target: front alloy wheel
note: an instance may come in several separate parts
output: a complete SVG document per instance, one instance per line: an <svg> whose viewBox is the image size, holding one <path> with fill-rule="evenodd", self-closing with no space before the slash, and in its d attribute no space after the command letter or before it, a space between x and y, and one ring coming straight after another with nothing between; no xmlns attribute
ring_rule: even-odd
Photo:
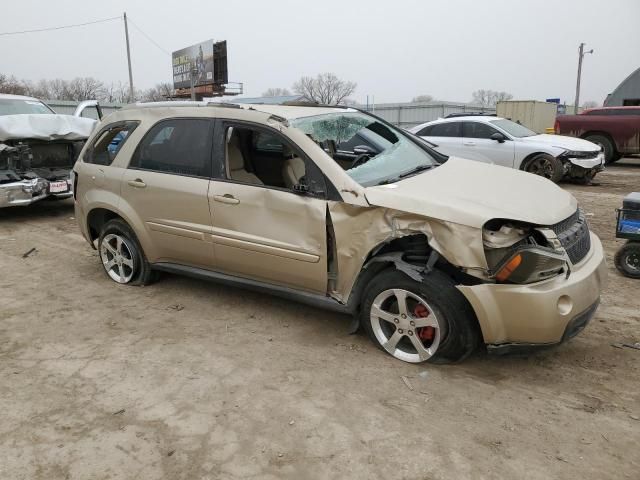
<svg viewBox="0 0 640 480"><path fill-rule="evenodd" d="M445 363L461 361L473 352L479 343L479 329L473 310L452 279L438 270L431 271L419 282L392 268L387 268L379 273L367 284L360 310L360 323L370 338L378 347L399 360L414 363L426 362L437 363Z"/></svg>
<svg viewBox="0 0 640 480"><path fill-rule="evenodd" d="M400 360L412 363L417 363L425 361L432 357L436 352L440 343L441 329L437 316L434 311L426 301L412 292L402 289L388 289L380 293L373 301L370 313L370 319L373 332L380 345L389 353Z"/></svg>
<svg viewBox="0 0 640 480"><path fill-rule="evenodd" d="M525 171L541 176L550 180L555 183L558 183L562 178L564 174L564 169L561 161L555 157L545 154L539 154L530 160L526 165Z"/></svg>
<svg viewBox="0 0 640 480"><path fill-rule="evenodd" d="M132 252L132 248L124 237L116 234L108 234L102 240L100 247L100 256L105 270L111 279L122 284L127 284L132 280L135 270L135 261Z"/></svg>

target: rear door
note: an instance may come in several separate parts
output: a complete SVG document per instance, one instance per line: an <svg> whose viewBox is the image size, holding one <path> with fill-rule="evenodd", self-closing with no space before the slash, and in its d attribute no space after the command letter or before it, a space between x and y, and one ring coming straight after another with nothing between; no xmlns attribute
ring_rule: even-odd
<svg viewBox="0 0 640 480"><path fill-rule="evenodd" d="M421 130L417 135L437 145L436 150L446 155L460 157L464 158L462 144L462 121L445 121L440 123L436 123L428 126Z"/></svg>
<svg viewBox="0 0 640 480"><path fill-rule="evenodd" d="M214 150L214 171L209 192L216 269L229 274L318 293L327 293L326 205L324 179L318 168L295 146L280 133L265 126L243 122L218 120ZM299 183L292 185L284 178L284 172L289 164L295 164Z"/></svg>
<svg viewBox="0 0 640 480"><path fill-rule="evenodd" d="M174 118L158 122L147 132L137 147L123 176L121 210L130 216L138 218L138 227L143 229L139 237L149 262L167 262L199 267L210 267L213 262L213 248L209 237L211 221L207 196L211 171L212 138L214 122L210 119L196 118Z"/></svg>
<svg viewBox="0 0 640 480"><path fill-rule="evenodd" d="M466 158L487 163L513 168L515 150L514 143L511 139L506 139L502 142L491 139L492 134L499 133L506 138L506 136L493 127L483 122L463 121L463 157Z"/></svg>

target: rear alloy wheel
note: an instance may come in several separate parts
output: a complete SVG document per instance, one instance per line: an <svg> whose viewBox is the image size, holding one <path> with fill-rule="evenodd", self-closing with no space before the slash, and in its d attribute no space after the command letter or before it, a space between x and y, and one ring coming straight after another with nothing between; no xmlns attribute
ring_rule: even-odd
<svg viewBox="0 0 640 480"><path fill-rule="evenodd" d="M124 237L116 234L108 234L102 240L100 247L100 256L106 272L110 278L118 283L125 284L131 281L135 272L135 260L132 254L132 248Z"/></svg>
<svg viewBox="0 0 640 480"><path fill-rule="evenodd" d="M98 242L98 250L102 264L107 274L111 279L120 284L141 285L147 285L153 282L157 277L157 272L152 270L144 255L143 251L132 229L122 219L113 219L106 223L102 229Z"/></svg>
<svg viewBox="0 0 640 480"><path fill-rule="evenodd" d="M441 272L435 270L426 275L422 282L417 282L406 275L394 269L388 269L379 274L368 284L361 310L360 322L372 341L380 348L399 360L411 363L429 362L442 363L459 361L467 357L478 346L479 332L473 311L464 297L456 288L452 280Z"/></svg>
<svg viewBox="0 0 640 480"><path fill-rule="evenodd" d="M564 169L561 161L553 156L546 154L539 154L534 157L526 164L525 171L541 176L550 180L555 183L558 183L564 175Z"/></svg>

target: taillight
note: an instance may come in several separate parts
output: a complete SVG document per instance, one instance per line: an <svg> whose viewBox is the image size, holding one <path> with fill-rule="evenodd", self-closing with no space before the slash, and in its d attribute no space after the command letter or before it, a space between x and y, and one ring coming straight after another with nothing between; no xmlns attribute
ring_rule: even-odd
<svg viewBox="0 0 640 480"><path fill-rule="evenodd" d="M554 128L555 134L559 134L560 132L560 125L558 120L556 120L554 124Z"/></svg>

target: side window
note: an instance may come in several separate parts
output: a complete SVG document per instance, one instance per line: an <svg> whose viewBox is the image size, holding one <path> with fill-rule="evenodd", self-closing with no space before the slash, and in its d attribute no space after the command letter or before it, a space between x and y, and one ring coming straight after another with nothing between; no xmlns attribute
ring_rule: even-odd
<svg viewBox="0 0 640 480"><path fill-rule="evenodd" d="M467 138L484 139L490 139L493 134L498 132L497 130L490 126L484 123L478 122L463 122L463 137Z"/></svg>
<svg viewBox="0 0 640 480"><path fill-rule="evenodd" d="M261 152L283 152L283 143L277 138L273 135L267 133L261 132L256 132L253 139L254 143L254 147L256 151Z"/></svg>
<svg viewBox="0 0 640 480"><path fill-rule="evenodd" d="M429 136L438 137L462 137L461 126L461 122L446 122L433 125Z"/></svg>
<svg viewBox="0 0 640 480"><path fill-rule="evenodd" d="M640 109L614 109L616 110L611 110L612 114L615 115L620 115L624 116L631 115L640 115Z"/></svg>
<svg viewBox="0 0 640 480"><path fill-rule="evenodd" d="M427 126L419 131L417 134L419 136L430 136L432 135L431 131L432 132L434 126Z"/></svg>
<svg viewBox="0 0 640 480"><path fill-rule="evenodd" d="M121 149L129 135L137 126L139 122L125 122L114 125L106 126L97 136L93 143L89 152L85 157L84 162L98 165L109 166L113 161L119 150Z"/></svg>
<svg viewBox="0 0 640 480"><path fill-rule="evenodd" d="M140 143L131 161L129 168L133 168L188 176L209 177L211 168L211 142L212 122L207 119L171 119L160 122L151 128Z"/></svg>
<svg viewBox="0 0 640 480"><path fill-rule="evenodd" d="M318 194L324 193L324 183L322 175L318 168L309 162L302 153L282 136L265 129L248 127L243 125L227 125L225 129L225 178L241 183L299 191L303 190Z"/></svg>

